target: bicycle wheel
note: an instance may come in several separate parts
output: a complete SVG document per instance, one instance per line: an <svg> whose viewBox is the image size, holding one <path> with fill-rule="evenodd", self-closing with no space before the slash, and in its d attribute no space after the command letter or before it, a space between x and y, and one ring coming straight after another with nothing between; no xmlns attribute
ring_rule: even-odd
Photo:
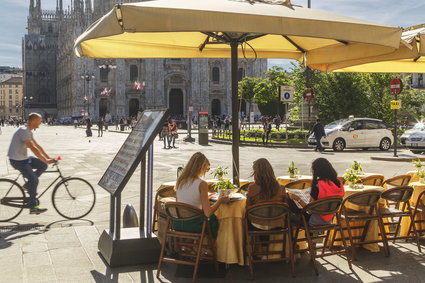
<svg viewBox="0 0 425 283"><path fill-rule="evenodd" d="M69 219L78 219L83 217L89 214L93 208L95 204L96 198L94 189L90 183L83 179L79 178L68 178L61 181L56 185L52 194L52 203L56 211L63 217Z"/></svg>
<svg viewBox="0 0 425 283"><path fill-rule="evenodd" d="M0 179L0 222L5 222L10 221L17 217L22 211L25 206L25 194L21 186L16 182L12 180L8 179Z"/></svg>

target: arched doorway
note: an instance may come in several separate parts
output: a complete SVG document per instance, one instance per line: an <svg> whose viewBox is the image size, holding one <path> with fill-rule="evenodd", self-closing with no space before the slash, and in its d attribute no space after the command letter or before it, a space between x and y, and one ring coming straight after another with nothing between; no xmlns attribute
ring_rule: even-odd
<svg viewBox="0 0 425 283"><path fill-rule="evenodd" d="M185 114L184 113L184 108L183 97L183 93L181 89L171 89L169 96L169 107L171 111L171 115L176 116Z"/></svg>
<svg viewBox="0 0 425 283"><path fill-rule="evenodd" d="M129 100L129 116L132 117L137 117L137 115L139 108L139 100L134 98Z"/></svg>
<svg viewBox="0 0 425 283"><path fill-rule="evenodd" d="M211 108L211 112L212 116L217 116L221 115L221 104L219 99L213 99L212 102Z"/></svg>
<svg viewBox="0 0 425 283"><path fill-rule="evenodd" d="M99 117L105 117L105 116L108 111L107 103L107 99L105 98L101 98L99 102Z"/></svg>

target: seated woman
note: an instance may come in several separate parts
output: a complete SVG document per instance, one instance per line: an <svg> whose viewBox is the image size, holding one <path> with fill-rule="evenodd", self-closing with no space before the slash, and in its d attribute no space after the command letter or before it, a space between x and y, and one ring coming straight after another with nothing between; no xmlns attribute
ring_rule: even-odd
<svg viewBox="0 0 425 283"><path fill-rule="evenodd" d="M207 217L210 224L213 236L216 237L218 229L218 221L214 214L220 205L229 201L229 197L220 196L214 205L210 206L208 196L208 184L201 179L210 168L209 160L206 158L204 154L198 152L193 154L189 161L184 168L176 183L176 191L177 201L197 207L203 210L205 217ZM173 229L181 231L199 233L201 232L204 219L204 216L196 219L188 221L173 221L172 225Z"/></svg>
<svg viewBox="0 0 425 283"><path fill-rule="evenodd" d="M310 194L310 201L319 200L323 198L337 196L344 197L344 187L337 178L337 174L335 170L327 159L323 158L319 158L314 160L312 164L312 169L313 177L312 186ZM313 226L318 225L323 225L330 224L333 218L333 214L328 215L310 214L312 215L306 214L305 216L308 220L309 225ZM292 193L288 192L288 195L290 199L299 203L303 207L307 205L300 197ZM298 216L294 214L293 222L298 223Z"/></svg>
<svg viewBox="0 0 425 283"><path fill-rule="evenodd" d="M281 187L277 181L272 167L267 159L261 158L253 162L253 171L254 183L250 185L248 189L246 206L248 207L261 202L268 202L272 201L285 202L286 195L284 187ZM284 223L280 220L275 220L271 221L258 219L250 219L250 230L269 230L274 228L281 227Z"/></svg>

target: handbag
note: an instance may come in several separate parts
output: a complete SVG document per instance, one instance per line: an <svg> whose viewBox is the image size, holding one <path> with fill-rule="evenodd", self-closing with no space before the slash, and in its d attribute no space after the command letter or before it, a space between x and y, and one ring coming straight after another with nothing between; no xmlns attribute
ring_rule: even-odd
<svg viewBox="0 0 425 283"><path fill-rule="evenodd" d="M178 133L177 132L173 132L172 135L174 139L178 139Z"/></svg>

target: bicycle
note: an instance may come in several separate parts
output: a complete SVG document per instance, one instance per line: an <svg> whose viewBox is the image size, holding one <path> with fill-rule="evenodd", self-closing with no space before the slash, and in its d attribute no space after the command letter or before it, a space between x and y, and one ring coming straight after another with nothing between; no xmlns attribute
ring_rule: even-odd
<svg viewBox="0 0 425 283"><path fill-rule="evenodd" d="M67 177L63 176L57 161L51 166L57 170L48 170L43 173L58 173L59 175L43 192L36 197L37 203L39 203L39 199L54 185L51 199L54 208L58 214L67 219L79 219L89 214L92 210L96 201L96 195L94 189L90 183L82 178L74 177ZM23 174L19 174L15 179L0 178L0 222L7 222L17 218L24 208L28 208L28 204L29 196L26 195L22 186L17 181ZM22 177L24 181L26 180Z"/></svg>

